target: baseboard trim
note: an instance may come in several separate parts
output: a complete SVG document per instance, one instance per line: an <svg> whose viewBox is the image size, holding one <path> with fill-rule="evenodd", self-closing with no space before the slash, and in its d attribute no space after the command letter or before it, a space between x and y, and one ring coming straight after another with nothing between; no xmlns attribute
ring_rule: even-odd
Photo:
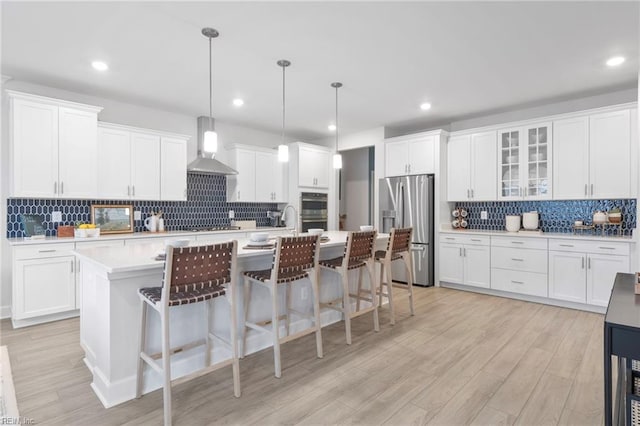
<svg viewBox="0 0 640 426"><path fill-rule="evenodd" d="M9 305L3 305L5 306L0 306L0 319L4 319L12 317L11 316L11 306Z"/></svg>

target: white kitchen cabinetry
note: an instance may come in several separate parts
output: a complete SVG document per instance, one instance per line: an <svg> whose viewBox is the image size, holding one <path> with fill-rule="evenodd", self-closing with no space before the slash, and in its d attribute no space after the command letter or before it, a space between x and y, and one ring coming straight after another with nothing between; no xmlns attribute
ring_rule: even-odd
<svg viewBox="0 0 640 426"><path fill-rule="evenodd" d="M503 200L540 199L550 199L552 195L551 181L552 169L552 128L551 123L540 123L538 124L502 130L498 131L498 149L499 199Z"/></svg>
<svg viewBox="0 0 640 426"><path fill-rule="evenodd" d="M227 197L229 202L285 202L283 179L284 172L283 165L278 160L276 153L264 151L246 147L235 147L231 152L231 164L238 171L238 175L227 177Z"/></svg>
<svg viewBox="0 0 640 426"><path fill-rule="evenodd" d="M149 135L101 125L98 131L98 155L100 159L98 166L98 174L99 194L100 198L115 199L160 200L160 137L156 135Z"/></svg>
<svg viewBox="0 0 640 426"><path fill-rule="evenodd" d="M10 126L12 158L12 184L11 197L90 198L97 195L97 115L101 108L11 91L7 91L10 101Z"/></svg>
<svg viewBox="0 0 640 426"><path fill-rule="evenodd" d="M476 201L496 201L496 183L497 179L496 172L497 167L496 144L496 131L490 131L481 133L451 137L448 142L448 162L447 171L448 193L447 197L448 201L461 201L465 200Z"/></svg>
<svg viewBox="0 0 640 426"><path fill-rule="evenodd" d="M160 200L183 201L187 200L187 147L186 140L162 136L160 142L160 165L161 175L160 188Z"/></svg>
<svg viewBox="0 0 640 426"><path fill-rule="evenodd" d="M565 300L599 306L607 306L615 276L619 272L629 273L629 245L625 243L605 243L564 240L554 240L550 242L549 259L550 268L549 281L549 297L556 299Z"/></svg>
<svg viewBox="0 0 640 426"><path fill-rule="evenodd" d="M311 187L329 189L329 175L331 154L327 151L306 146L300 146L298 153L299 157L298 162L298 185L304 187Z"/></svg>
<svg viewBox="0 0 640 426"><path fill-rule="evenodd" d="M491 264L492 268L491 287L493 289L534 296L547 297L548 293L547 286L547 241L543 239L536 239L512 237L491 237Z"/></svg>
<svg viewBox="0 0 640 426"><path fill-rule="evenodd" d="M586 116L554 121L554 199L578 199L627 198L631 197L631 160L632 156L631 143L631 119L629 109Z"/></svg>
<svg viewBox="0 0 640 426"><path fill-rule="evenodd" d="M442 233L440 239L440 260L439 265L440 277L440 281L462 284L471 286L488 288L490 284L490 250L488 237L474 236L462 236Z"/></svg>
<svg viewBox="0 0 640 426"><path fill-rule="evenodd" d="M74 247L74 243L56 243L13 248L12 319L15 327L20 325L18 321L76 310L76 283L75 258L71 253Z"/></svg>
<svg viewBox="0 0 640 426"><path fill-rule="evenodd" d="M406 138L392 139L385 142L385 176L398 176L435 173L435 149L437 140L437 136L429 136L425 137L408 139Z"/></svg>

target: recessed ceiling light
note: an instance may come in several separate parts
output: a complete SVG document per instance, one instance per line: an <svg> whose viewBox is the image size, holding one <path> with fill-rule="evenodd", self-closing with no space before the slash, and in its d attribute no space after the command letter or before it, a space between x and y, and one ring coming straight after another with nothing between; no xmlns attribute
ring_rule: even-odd
<svg viewBox="0 0 640 426"><path fill-rule="evenodd" d="M99 61L93 61L91 64L94 69L100 71L104 71L108 70L108 66L105 62Z"/></svg>
<svg viewBox="0 0 640 426"><path fill-rule="evenodd" d="M606 61L606 65L612 67L620 65L625 62L625 58L621 56L617 56L611 58Z"/></svg>
<svg viewBox="0 0 640 426"><path fill-rule="evenodd" d="M244 103L243 99L237 98L233 100L233 105L237 107L240 107L244 105Z"/></svg>
<svg viewBox="0 0 640 426"><path fill-rule="evenodd" d="M431 104L427 102L420 104L420 109L425 111L430 109L431 108Z"/></svg>
<svg viewBox="0 0 640 426"><path fill-rule="evenodd" d="M330 124L329 123L328 128L331 131L335 131L336 129L336 125L334 124Z"/></svg>

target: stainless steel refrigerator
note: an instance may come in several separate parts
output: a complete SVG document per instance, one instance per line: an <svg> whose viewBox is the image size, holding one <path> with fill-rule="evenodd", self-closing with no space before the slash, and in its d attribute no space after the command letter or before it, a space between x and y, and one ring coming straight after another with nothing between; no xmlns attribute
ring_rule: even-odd
<svg viewBox="0 0 640 426"><path fill-rule="evenodd" d="M434 282L434 246L433 242L434 230L434 175L412 175L411 176L389 177L380 180L379 185L380 231L390 233L391 228L413 227L413 237L411 247L414 272L414 284L422 286L432 286ZM394 262L393 269L393 281L407 282L405 269L401 262Z"/></svg>

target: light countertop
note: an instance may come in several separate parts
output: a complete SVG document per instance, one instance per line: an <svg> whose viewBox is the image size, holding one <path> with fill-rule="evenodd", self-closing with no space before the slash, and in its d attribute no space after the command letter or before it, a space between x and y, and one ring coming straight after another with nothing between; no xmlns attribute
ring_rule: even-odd
<svg viewBox="0 0 640 426"><path fill-rule="evenodd" d="M591 241L604 241L615 242L636 243L636 239L631 236L605 236L589 234L571 233L544 233L516 232L509 232L505 230L498 231L496 230L484 230L470 229L461 230L442 227L439 233L446 233L464 235L478 235L493 236L516 237L535 238L558 239L571 239Z"/></svg>

